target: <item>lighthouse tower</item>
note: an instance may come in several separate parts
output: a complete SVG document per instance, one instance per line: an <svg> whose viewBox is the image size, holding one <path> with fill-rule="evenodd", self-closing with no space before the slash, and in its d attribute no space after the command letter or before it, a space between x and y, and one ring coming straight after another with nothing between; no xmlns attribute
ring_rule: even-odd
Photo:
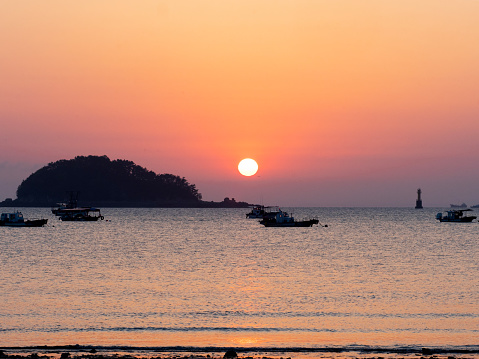
<svg viewBox="0 0 479 359"><path fill-rule="evenodd" d="M423 207L422 203L421 194L422 192L420 188L417 190L417 194L418 196L416 202L416 204L415 208L418 209L422 209Z"/></svg>

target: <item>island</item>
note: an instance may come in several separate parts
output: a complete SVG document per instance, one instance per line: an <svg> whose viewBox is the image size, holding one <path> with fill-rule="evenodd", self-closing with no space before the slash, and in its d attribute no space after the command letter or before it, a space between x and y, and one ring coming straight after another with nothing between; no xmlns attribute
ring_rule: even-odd
<svg viewBox="0 0 479 359"><path fill-rule="evenodd" d="M62 202L70 201L74 192L76 196L75 200L80 200L82 205L92 205L99 207L162 208L166 207L183 208L246 208L250 206L247 202L238 202L233 198L226 197L222 202L204 201L201 194L194 184L190 184L184 177L170 174L158 174L140 166L131 161L119 159L111 160L106 156L78 156L70 160L61 160L50 163L33 173L18 186L16 199L7 199L0 203L2 207L50 207Z"/></svg>

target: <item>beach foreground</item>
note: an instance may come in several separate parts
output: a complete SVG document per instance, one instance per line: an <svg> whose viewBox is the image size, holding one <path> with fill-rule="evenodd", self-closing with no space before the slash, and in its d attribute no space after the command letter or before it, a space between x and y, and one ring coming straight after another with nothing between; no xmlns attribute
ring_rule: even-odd
<svg viewBox="0 0 479 359"><path fill-rule="evenodd" d="M479 351L477 347L458 349L431 348L411 349L393 349L389 348L363 349L357 348L349 350L345 349L323 348L291 348L279 351L272 348L240 348L236 349L230 348L137 348L130 347L112 348L72 345L74 346L49 346L27 347L0 347L0 359L300 359L326 358L335 359L387 359L391 358L398 359L402 358L429 359L479 359Z"/></svg>

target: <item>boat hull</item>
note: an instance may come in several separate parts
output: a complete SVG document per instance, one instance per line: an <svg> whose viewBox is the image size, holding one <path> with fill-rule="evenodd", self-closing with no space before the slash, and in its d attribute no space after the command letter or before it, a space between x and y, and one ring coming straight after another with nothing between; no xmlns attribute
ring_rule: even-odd
<svg viewBox="0 0 479 359"><path fill-rule="evenodd" d="M13 227L42 227L47 224L48 219L38 219L36 220L26 220L23 222L6 222L2 221L0 222L0 226Z"/></svg>
<svg viewBox="0 0 479 359"><path fill-rule="evenodd" d="M319 224L319 220L317 220L313 219L313 220L302 221L286 222L280 223L273 221L264 221L262 224L266 227L311 227L315 224Z"/></svg>
<svg viewBox="0 0 479 359"><path fill-rule="evenodd" d="M101 216L96 217L92 216L80 216L82 217L74 216L67 216L63 217L60 217L60 220L65 221L97 221L104 218Z"/></svg>
<svg viewBox="0 0 479 359"><path fill-rule="evenodd" d="M474 216L470 216L468 217L464 217L457 219L449 219L445 218L439 219L440 222L444 222L459 223L469 223L473 221L473 220L477 218Z"/></svg>
<svg viewBox="0 0 479 359"><path fill-rule="evenodd" d="M60 215L59 214L59 219L63 221L96 221L105 219L101 214L100 209L92 207L79 207L77 208L67 209L63 209Z"/></svg>

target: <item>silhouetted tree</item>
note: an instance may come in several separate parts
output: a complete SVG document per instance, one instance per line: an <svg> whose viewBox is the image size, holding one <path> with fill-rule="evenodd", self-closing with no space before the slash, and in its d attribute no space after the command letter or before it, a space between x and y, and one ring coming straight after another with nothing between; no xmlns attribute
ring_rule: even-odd
<svg viewBox="0 0 479 359"><path fill-rule="evenodd" d="M65 193L72 190L80 192L80 202L88 201L109 202L199 202L202 197L196 188L194 184L189 184L185 178L169 174L157 174L137 165L131 161L123 160L111 160L106 156L78 156L71 160L61 160L51 163L35 172L22 182L17 191L17 200L24 203L53 203L65 200Z"/></svg>

